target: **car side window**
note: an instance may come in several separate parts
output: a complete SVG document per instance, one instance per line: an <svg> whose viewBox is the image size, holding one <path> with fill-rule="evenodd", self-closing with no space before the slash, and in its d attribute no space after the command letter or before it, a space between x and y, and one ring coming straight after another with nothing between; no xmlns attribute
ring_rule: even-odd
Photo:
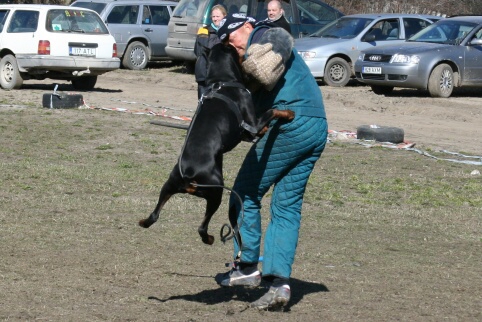
<svg viewBox="0 0 482 322"><path fill-rule="evenodd" d="M368 32L367 35L374 35L375 37L374 41L380 41L398 39L399 31L399 24L398 19L386 19L378 21Z"/></svg>
<svg viewBox="0 0 482 322"><path fill-rule="evenodd" d="M107 23L120 24L136 24L139 10L139 5L119 5L113 7L107 18Z"/></svg>
<svg viewBox="0 0 482 322"><path fill-rule="evenodd" d="M474 38L481 39L482 39L482 28L475 34Z"/></svg>
<svg viewBox="0 0 482 322"><path fill-rule="evenodd" d="M4 24L9 12L9 10L0 10L0 32L4 31L3 30Z"/></svg>
<svg viewBox="0 0 482 322"><path fill-rule="evenodd" d="M145 4L143 11L143 13L142 24L155 25L165 25L167 26L169 22L170 16L168 8L166 6L146 5Z"/></svg>
<svg viewBox="0 0 482 322"><path fill-rule="evenodd" d="M411 37L418 32L423 29L430 25L431 23L422 19L414 18L404 18L405 36L406 40L407 39Z"/></svg>
<svg viewBox="0 0 482 322"><path fill-rule="evenodd" d="M13 14L11 22L6 31L10 33L31 32L35 32L37 30L39 13L38 11L17 10Z"/></svg>

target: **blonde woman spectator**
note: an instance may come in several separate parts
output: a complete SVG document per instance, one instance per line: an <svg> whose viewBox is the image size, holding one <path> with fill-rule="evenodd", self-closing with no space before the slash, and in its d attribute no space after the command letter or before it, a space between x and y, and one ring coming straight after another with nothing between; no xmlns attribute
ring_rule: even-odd
<svg viewBox="0 0 482 322"><path fill-rule="evenodd" d="M212 7L211 12L211 18L212 22L210 25L201 27L198 31L194 51L197 57L195 68L195 77L198 84L198 97L199 99L207 88L205 82L207 73L208 63L207 58L209 54L209 50L216 44L220 42L217 33L220 21L226 17L227 12L224 6L218 4Z"/></svg>

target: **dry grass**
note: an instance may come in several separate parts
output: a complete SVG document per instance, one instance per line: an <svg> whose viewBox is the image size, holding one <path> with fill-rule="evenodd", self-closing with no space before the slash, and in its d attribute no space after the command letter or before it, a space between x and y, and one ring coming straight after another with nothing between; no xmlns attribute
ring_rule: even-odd
<svg viewBox="0 0 482 322"><path fill-rule="evenodd" d="M482 297L482 226L482 178L469 175L474 166L435 161L410 152L367 148L330 143L311 177L305 199L301 236L293 276L293 296L289 312L256 312L245 307L245 303L256 299L264 290L219 289L212 277L222 271L231 254L231 247L216 241L212 247L203 245L196 232L205 206L203 201L187 195L174 196L166 206L158 223L146 231L138 227L136 222L150 213L157 202L158 191L175 163L183 141L184 131L151 125L147 116L87 110L48 110L31 107L1 110L0 180L2 188L0 194L0 290L0 320L107 321L216 321L220 320L313 321L386 321L390 320L419 321L478 321L482 319L480 301ZM243 144L226 156L224 173L229 186L249 144ZM227 221L226 199L211 223L211 232L217 237L220 226ZM268 218L268 207L264 207L264 226Z"/></svg>

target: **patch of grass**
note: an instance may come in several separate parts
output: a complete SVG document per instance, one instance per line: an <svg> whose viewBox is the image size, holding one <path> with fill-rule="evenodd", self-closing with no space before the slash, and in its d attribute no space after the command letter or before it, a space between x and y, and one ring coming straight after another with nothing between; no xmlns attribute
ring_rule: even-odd
<svg viewBox="0 0 482 322"><path fill-rule="evenodd" d="M99 146L95 149L99 150L103 150L102 151L111 149L115 149L114 148L112 145L108 144L104 144Z"/></svg>
<svg viewBox="0 0 482 322"><path fill-rule="evenodd" d="M45 111L41 108L21 111L0 111L0 125L3 140L0 149L0 259L0 288L3 292L0 316L10 319L83 320L223 320L227 311L237 313L235 320L260 320L260 312L245 309L245 303L256 299L264 290L228 290L217 286L211 277L225 270L224 263L232 260L231 245L219 243L219 228L227 221L229 193L225 193L220 208L211 221L210 232L217 239L212 247L202 244L196 231L205 212L205 200L188 195L175 195L165 205L158 222L148 230L138 227L137 222L150 214L156 205L160 190L176 163L184 141L185 131L151 126L145 116L82 110ZM437 161L410 152L335 143L328 145L309 180L304 200L299 244L292 276L293 304L290 312L261 312L264 320L290 321L301 315L306 320L424 320L460 319L470 321L479 318L482 232L481 176L470 176L473 166ZM244 156L252 144L244 143L225 155L223 172L226 186L231 187ZM262 224L264 229L270 220L269 205L271 194L269 190L262 202Z"/></svg>

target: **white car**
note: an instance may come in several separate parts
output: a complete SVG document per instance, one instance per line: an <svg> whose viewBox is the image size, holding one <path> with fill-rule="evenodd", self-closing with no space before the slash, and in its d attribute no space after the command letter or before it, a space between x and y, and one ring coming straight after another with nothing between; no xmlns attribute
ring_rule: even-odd
<svg viewBox="0 0 482 322"><path fill-rule="evenodd" d="M114 38L109 32L105 24L96 12L88 9L56 5L13 5L0 5L0 86L6 90L17 89L21 87L24 80L35 79L39 80L48 79L67 80L72 82L73 87L78 90L89 90L95 87L97 76L119 68L120 63Z"/></svg>

